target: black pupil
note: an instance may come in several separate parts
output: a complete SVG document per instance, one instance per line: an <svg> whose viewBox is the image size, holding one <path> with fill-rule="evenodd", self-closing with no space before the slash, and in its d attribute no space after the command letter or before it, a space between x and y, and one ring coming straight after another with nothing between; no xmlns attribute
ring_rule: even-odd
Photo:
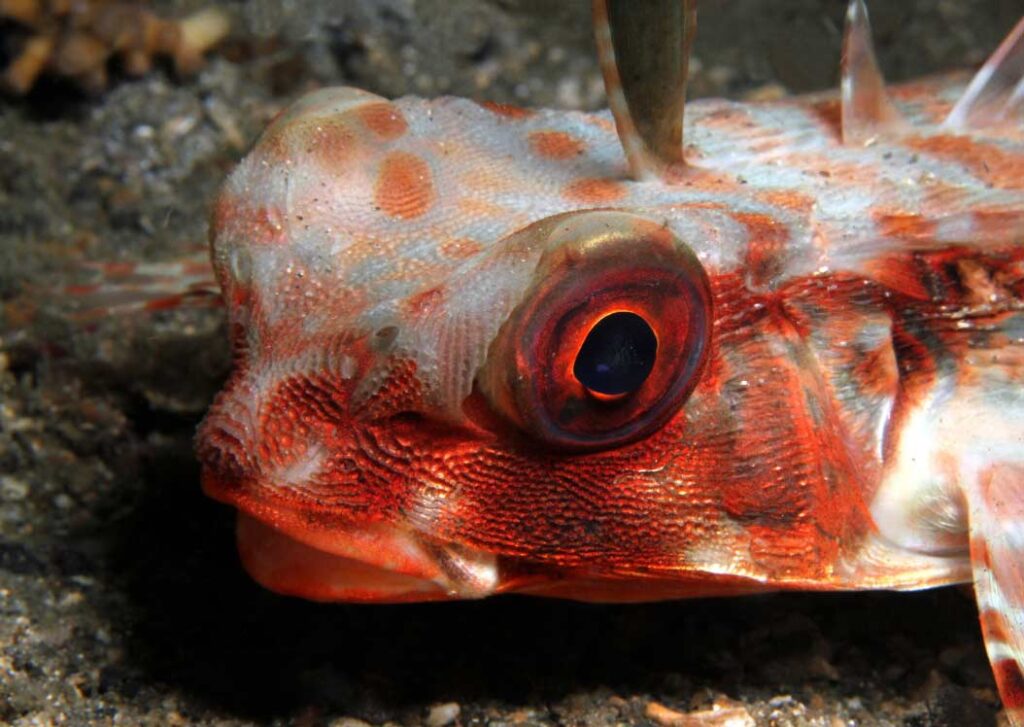
<svg viewBox="0 0 1024 727"><path fill-rule="evenodd" d="M649 375L654 365L657 349L657 340L650 326L641 316L628 312L617 312L609 315L599 321L588 334L575 359L573 370L574 375L587 389L600 394L615 396L635 391L640 387Z"/></svg>

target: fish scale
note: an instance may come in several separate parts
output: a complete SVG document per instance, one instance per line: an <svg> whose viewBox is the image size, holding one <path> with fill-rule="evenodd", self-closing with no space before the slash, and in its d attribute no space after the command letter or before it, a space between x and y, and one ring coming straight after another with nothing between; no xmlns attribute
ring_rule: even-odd
<svg viewBox="0 0 1024 727"><path fill-rule="evenodd" d="M682 106L694 5L664 0L643 5L666 16L629 19L615 0L595 0L595 26L612 111L594 114L521 109L460 99L386 99L349 87L310 93L275 120L221 188L211 220L212 260L231 326L236 367L198 432L204 491L239 509L238 544L246 570L273 590L319 600L389 602L472 598L511 592L599 601L632 601L784 590L912 589L973 581L985 642L1010 723L1024 726L1024 226L1024 19L973 78L956 74L887 89L876 66L864 2L849 3L840 92L757 103L704 100ZM657 344L647 374L613 396L586 387L575 364L596 325L623 311L643 321ZM200 268L187 262L178 292L170 266L116 271L122 281L75 291L101 305L164 308L205 292Z"/></svg>

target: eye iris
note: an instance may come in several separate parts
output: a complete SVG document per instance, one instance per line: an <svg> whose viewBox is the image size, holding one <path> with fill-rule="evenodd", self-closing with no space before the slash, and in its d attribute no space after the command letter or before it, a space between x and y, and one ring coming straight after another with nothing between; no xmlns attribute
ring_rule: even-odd
<svg viewBox="0 0 1024 727"><path fill-rule="evenodd" d="M637 390L651 373L657 354L657 339L649 324L641 316L628 312L617 312L604 317L589 332L574 361L573 372L578 381L590 391L605 395L616 396Z"/></svg>

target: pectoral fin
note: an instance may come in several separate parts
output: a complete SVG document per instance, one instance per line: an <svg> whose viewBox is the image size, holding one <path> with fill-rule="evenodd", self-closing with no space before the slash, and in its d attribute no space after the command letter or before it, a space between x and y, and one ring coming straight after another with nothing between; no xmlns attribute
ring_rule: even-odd
<svg viewBox="0 0 1024 727"><path fill-rule="evenodd" d="M1000 463L983 470L967 494L970 517L970 551L980 618L986 646L998 687L1011 724L1017 727L1024 725L1024 463Z"/></svg>

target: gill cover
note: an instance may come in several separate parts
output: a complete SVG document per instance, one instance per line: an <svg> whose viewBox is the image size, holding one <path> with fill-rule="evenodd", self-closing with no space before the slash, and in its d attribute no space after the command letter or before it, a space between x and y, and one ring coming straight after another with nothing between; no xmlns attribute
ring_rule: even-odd
<svg viewBox="0 0 1024 727"><path fill-rule="evenodd" d="M565 214L536 223L527 230L546 239L533 241L543 250L524 298L500 327L476 381L493 409L534 439L556 448L581 450L613 447L633 441L662 426L682 405L698 380L708 352L711 323L711 297L707 275L692 250L664 226L639 216L617 211L593 210Z"/></svg>

